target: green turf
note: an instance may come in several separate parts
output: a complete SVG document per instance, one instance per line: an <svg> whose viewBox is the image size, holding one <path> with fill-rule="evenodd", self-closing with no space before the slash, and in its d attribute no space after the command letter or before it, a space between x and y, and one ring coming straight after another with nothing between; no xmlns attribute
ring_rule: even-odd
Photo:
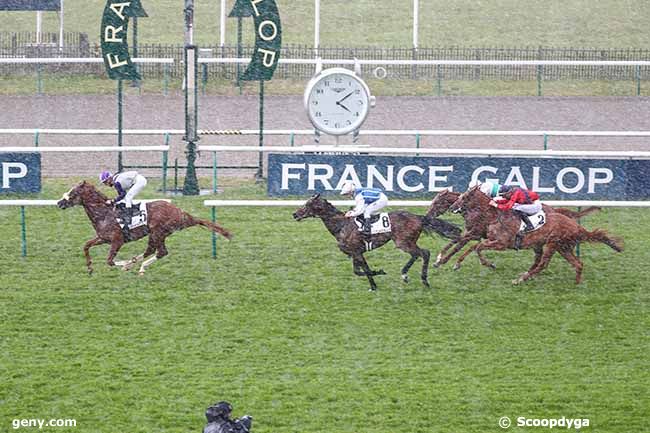
<svg viewBox="0 0 650 433"><path fill-rule="evenodd" d="M647 3L629 0L603 0L596 2L585 0L573 0L569 2L525 0L474 1L466 0L451 2L436 0L432 1L420 1L419 18L419 43L421 47L444 46L467 46L474 47L505 46L509 47L530 46L643 48L650 44L650 34L647 30L650 8ZM320 38L322 46L383 46L412 47L412 1L366 0L330 0L321 4L321 31ZM142 1L149 17L140 20L139 39L141 43L181 44L183 40L183 3L170 0ZM304 1L277 0L283 27L283 44L314 45L314 2ZM101 0L65 0L65 30L87 33L92 44L99 41L101 15L106 2ZM195 41L202 45L215 45L219 43L219 1L195 0ZM4 31L35 31L35 14L28 12L0 12L0 28ZM56 13L44 13L44 31L58 32L58 21ZM226 44L236 44L236 20L230 17L226 24L227 33ZM251 42L254 32L250 19L244 19L244 38ZM231 8L235 0L227 0L227 13Z"/></svg>
<svg viewBox="0 0 650 433"><path fill-rule="evenodd" d="M412 283L402 284L398 271L408 257L390 245L367 255L372 267L383 267L389 275L377 278L379 290L369 294L366 280L352 275L351 267L319 220L291 221L292 208L222 208L217 219L236 235L231 243L218 239L218 260L211 259L210 233L198 227L174 234L168 241L169 256L151 266L145 277L105 267L106 246L94 249L95 275L86 275L81 247L94 234L82 209L27 208L28 258L20 258L19 209L0 207L3 231L0 248L0 431L11 431L12 418L76 418L77 428L50 430L60 432L197 432L204 426L203 409L220 398L233 402L237 417L247 412L255 416L253 432L391 433L432 432L498 432L497 420L502 416L590 418L592 432L647 432L650 375L647 365L650 326L647 264L649 260L648 210L605 210L584 220L587 228L603 227L626 239L626 252L617 254L601 244L582 247L585 283L575 287L572 268L557 256L542 276L519 287L509 281L531 263L531 252L487 253L498 265L496 272L482 268L472 256L458 273L447 267L430 271L431 289L422 288L417 278L420 262L411 271ZM225 184L226 192L216 198L261 198L264 186L248 184L239 189ZM210 217L200 198L173 198L176 204L196 215ZM70 187L71 182L47 182L42 197L55 198ZM435 253L444 243L434 236L420 242ZM125 246L123 258L142 251L143 241ZM514 427L507 431L532 431Z"/></svg>

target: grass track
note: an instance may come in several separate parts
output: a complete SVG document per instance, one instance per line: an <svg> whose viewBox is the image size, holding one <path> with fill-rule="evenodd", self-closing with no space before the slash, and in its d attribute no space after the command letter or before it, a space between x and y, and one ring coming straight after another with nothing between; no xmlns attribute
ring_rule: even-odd
<svg viewBox="0 0 650 433"><path fill-rule="evenodd" d="M556 256L547 272L521 287L508 282L532 261L532 252L489 254L499 266L495 272L483 268L471 257L459 273L447 268L431 271L432 290L424 289L417 280L419 261L411 271L412 283L403 286L398 274L407 257L390 245L369 255L371 266L384 268L389 275L378 278L379 292L368 294L366 280L352 275L350 262L339 251L319 220L291 221L291 208L220 208L217 219L237 235L233 242L218 241L218 261L211 260L210 232L196 228L177 233L168 240L170 256L152 266L144 278L105 267L106 246L94 249L95 275L85 275L81 246L93 233L82 210L28 209L29 258L20 259L18 209L0 208L4 228L0 253L0 431L9 431L13 418L76 418L78 428L56 432L194 432L202 429L204 408L219 398L234 402L236 415L253 414L255 432L498 432L497 419L502 416L590 418L593 432L644 431L649 414L650 376L647 367L650 322L648 288L649 230L646 210L606 210L583 221L589 228L604 227L626 239L626 252L617 255L604 245L584 245L585 282L576 288L570 266ZM209 215L200 198L180 198L173 201L196 215ZM261 196L262 187L246 185L240 190L232 188L220 198ZM69 183L47 183L44 197L53 198L69 188ZM421 243L435 253L444 243L436 237L423 239ZM123 257L142 251L142 242L125 247Z"/></svg>

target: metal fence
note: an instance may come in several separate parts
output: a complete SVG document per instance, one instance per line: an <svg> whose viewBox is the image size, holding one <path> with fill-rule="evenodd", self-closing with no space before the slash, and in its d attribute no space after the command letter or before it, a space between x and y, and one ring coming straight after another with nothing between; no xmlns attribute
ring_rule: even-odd
<svg viewBox="0 0 650 433"><path fill-rule="evenodd" d="M488 47L479 48L463 47L401 48L395 47L319 47L318 56L330 59L398 60L529 60L650 61L650 49L586 48L558 48L541 46L520 48ZM428 66L388 65L384 67L388 79L409 80L532 80L541 79L545 81L562 80L621 80L650 79L650 67L600 66L546 66L539 68L535 66L466 66L462 65ZM100 57L99 44L89 42L88 35L81 33L66 33L62 52L58 47L58 33L46 33L41 36L42 43L37 46L35 33L26 32L20 33L0 32L0 57ZM175 58L175 64L167 73L172 77L183 77L183 45L138 44L138 57ZM202 55L209 57L251 57L254 46L202 46ZM305 80L310 78L314 71L313 65L279 65L274 77L278 79L290 79ZM104 76L104 69L101 65L49 65L42 70L52 72ZM208 79L236 80L238 65L213 64L204 66L203 72ZM314 47L303 45L290 45L282 48L281 57L286 58L303 59L314 59ZM0 75L29 74L34 72L34 67L27 65L2 65L0 69ZM145 77L160 78L165 74L163 65L140 65L140 71ZM377 66L363 66L362 73L371 77Z"/></svg>

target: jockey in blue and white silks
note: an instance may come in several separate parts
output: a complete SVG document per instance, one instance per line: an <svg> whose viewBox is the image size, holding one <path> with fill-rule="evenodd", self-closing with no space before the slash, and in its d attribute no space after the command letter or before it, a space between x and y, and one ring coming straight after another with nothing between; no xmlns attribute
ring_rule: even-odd
<svg viewBox="0 0 650 433"><path fill-rule="evenodd" d="M114 201L115 205L123 203L127 209L132 207L133 200L138 193L147 185L147 179L136 171L128 171L111 175L109 171L105 171L100 174L100 181L104 184L113 187L117 190L118 194Z"/></svg>
<svg viewBox="0 0 650 433"><path fill-rule="evenodd" d="M369 235L370 233L370 216L378 214L380 210L388 205L388 200L386 196L381 190L374 188L356 188L354 182L347 182L343 184L340 194L353 196L355 201L355 207L344 215L347 217L356 217L363 214L364 218L363 233Z"/></svg>

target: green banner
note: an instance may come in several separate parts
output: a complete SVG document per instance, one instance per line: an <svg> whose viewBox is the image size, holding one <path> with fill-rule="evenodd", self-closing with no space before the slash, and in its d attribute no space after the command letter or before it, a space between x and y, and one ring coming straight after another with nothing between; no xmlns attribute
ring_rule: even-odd
<svg viewBox="0 0 650 433"><path fill-rule="evenodd" d="M133 0L128 2L113 0L108 0L103 13L100 38L102 54L107 73L110 79L140 80L141 78L130 58L127 40L129 17L146 17L147 15L142 6L139 0Z"/></svg>
<svg viewBox="0 0 650 433"><path fill-rule="evenodd" d="M270 80L272 77L276 68L280 57L281 39L281 24L280 17L275 0L237 0L228 17L245 17L252 16L254 21L255 33L255 50L248 67L240 79L249 81L256 80Z"/></svg>

